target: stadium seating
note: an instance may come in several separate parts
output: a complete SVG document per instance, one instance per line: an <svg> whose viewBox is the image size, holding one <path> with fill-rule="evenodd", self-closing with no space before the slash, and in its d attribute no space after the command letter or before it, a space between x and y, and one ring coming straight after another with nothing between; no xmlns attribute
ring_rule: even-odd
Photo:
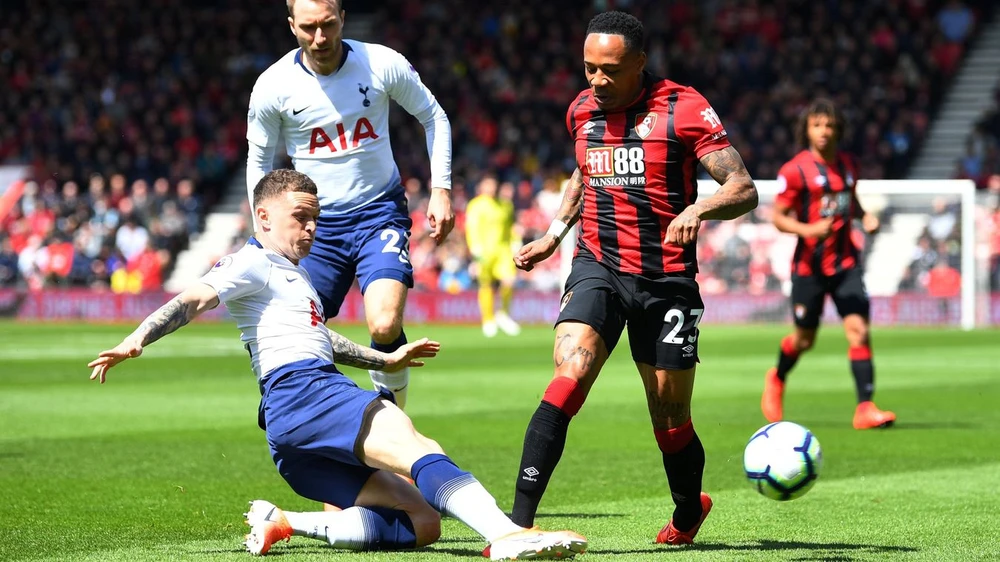
<svg viewBox="0 0 1000 562"><path fill-rule="evenodd" d="M849 110L853 125L845 146L862 155L865 176L898 177L903 173L963 52L994 5L987 0L966 0L973 13L972 26L940 26L934 17L946 2L926 1L813 3L797 0L770 2L624 0L599 2L584 11L572 0L519 0L470 11L461 0L387 0L378 7L346 4L347 11L367 10L355 30L367 39L387 43L408 56L453 119L457 189L489 169L516 183L521 217L532 221L532 198L546 183L565 176L573 165L563 122L567 102L584 86L579 57L586 24L595 9L626 8L647 23L649 69L700 89L716 107L754 176L768 179L795 150L789 126L798 109L813 95L828 94ZM67 209L60 192L85 192L91 177L121 177L126 188L111 198L143 199L134 192L154 188L162 177L171 191L186 180L196 189L197 210L179 209L189 238L204 225L189 218L211 208L244 159L245 105L258 72L294 45L285 26L283 3L212 2L152 0L144 12L103 8L98 3L66 4L55 0L5 1L3 32L17 48L5 51L0 80L9 85L0 96L0 162L27 163L48 210ZM420 125L400 111L392 119L394 149L403 177L424 178L429 174ZM26 244L21 209L1 219L0 268ZM438 274L443 264L469 263L459 239L425 261ZM167 267L188 240L155 231L153 251L166 250L158 261ZM85 220L79 219L56 228L72 241ZM90 284L94 277L77 271L59 283ZM0 269L0 284L25 283L23 274L7 280ZM30 243L42 247L65 241L45 238ZM91 197L90 208L88 215L103 213ZM720 268L737 272L739 259ZM110 284L110 275L103 271L95 276ZM551 285L546 275L538 275L539 284ZM162 228L145 222L146 231Z"/></svg>

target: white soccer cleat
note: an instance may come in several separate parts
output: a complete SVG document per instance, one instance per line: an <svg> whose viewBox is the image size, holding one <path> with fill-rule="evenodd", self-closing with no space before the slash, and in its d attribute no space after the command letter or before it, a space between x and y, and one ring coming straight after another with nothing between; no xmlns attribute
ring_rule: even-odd
<svg viewBox="0 0 1000 562"><path fill-rule="evenodd" d="M581 535L571 531L556 531L546 532L536 528L531 528L506 535L494 541L484 550L483 555L493 560L555 559L568 559L585 552L588 545L587 539Z"/></svg>
<svg viewBox="0 0 1000 562"><path fill-rule="evenodd" d="M498 327L496 322L491 321L482 323L483 335L488 338L491 338L496 336L498 332Z"/></svg>
<svg viewBox="0 0 1000 562"><path fill-rule="evenodd" d="M282 510L269 502L262 500L255 500L250 502L250 510L244 514L247 523L251 528L250 533L246 535L244 544L251 555L259 556L264 555L268 552L273 544L281 540L289 541L293 531Z"/></svg>
<svg viewBox="0 0 1000 562"><path fill-rule="evenodd" d="M502 311L498 311L495 316L495 319L497 327L506 334L512 336L516 336L520 334L521 329L517 322L516 322L506 313Z"/></svg>

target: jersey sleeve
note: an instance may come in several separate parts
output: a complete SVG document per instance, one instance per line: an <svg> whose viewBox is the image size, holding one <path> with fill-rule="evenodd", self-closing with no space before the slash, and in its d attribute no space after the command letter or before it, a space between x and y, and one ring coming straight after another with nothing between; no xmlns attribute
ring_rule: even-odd
<svg viewBox="0 0 1000 562"><path fill-rule="evenodd" d="M706 99L699 93L691 88L680 94L674 113L675 131L680 140L691 149L698 159L702 158L705 154L731 146L725 129L718 115Z"/></svg>
<svg viewBox="0 0 1000 562"><path fill-rule="evenodd" d="M792 209L797 208L804 186L802 180L802 176L794 162L788 162L782 166L778 173L777 181L778 185L778 194L776 195L775 202Z"/></svg>
<svg viewBox="0 0 1000 562"><path fill-rule="evenodd" d="M264 73L258 80L251 93L247 118L247 140L252 143L261 147L274 147L278 144L281 128L281 103L277 96L268 85L268 73Z"/></svg>
<svg viewBox="0 0 1000 562"><path fill-rule="evenodd" d="M383 65L385 92L411 115L416 115L438 104L432 92L425 86L413 65L401 54L387 47L383 47L384 52Z"/></svg>
<svg viewBox="0 0 1000 562"><path fill-rule="evenodd" d="M203 276L200 281L212 287L218 294L220 302L224 303L253 294L263 289L267 281L270 269L269 261L262 259L256 260L244 252L239 252L222 257L210 271Z"/></svg>

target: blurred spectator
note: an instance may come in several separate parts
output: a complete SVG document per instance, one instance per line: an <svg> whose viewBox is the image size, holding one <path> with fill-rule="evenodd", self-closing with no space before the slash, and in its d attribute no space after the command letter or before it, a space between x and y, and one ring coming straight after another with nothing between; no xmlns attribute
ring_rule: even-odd
<svg viewBox="0 0 1000 562"><path fill-rule="evenodd" d="M964 43L972 31L975 23L974 15L971 9L960 0L949 0L938 14L937 21L940 28L947 40L956 43Z"/></svg>
<svg viewBox="0 0 1000 562"><path fill-rule="evenodd" d="M14 250L13 244L9 238L5 236L0 236L0 287L14 285L18 278L18 254Z"/></svg>
<svg viewBox="0 0 1000 562"><path fill-rule="evenodd" d="M928 232L932 238L937 241L943 241L950 237L954 231L958 219L957 214L953 210L949 209L947 201L943 198L934 198L932 205L932 212L930 220L927 227Z"/></svg>

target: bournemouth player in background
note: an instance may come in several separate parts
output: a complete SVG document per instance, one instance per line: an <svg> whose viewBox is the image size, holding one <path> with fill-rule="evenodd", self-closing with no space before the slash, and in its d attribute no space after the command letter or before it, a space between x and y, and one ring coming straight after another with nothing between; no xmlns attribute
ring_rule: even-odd
<svg viewBox="0 0 1000 562"><path fill-rule="evenodd" d="M767 372L762 402L763 415L772 423L783 418L783 396L787 376L802 353L812 348L823 311L826 294L830 295L842 319L849 346L850 367L856 383L858 403L853 420L855 429L889 427L895 420L895 413L879 410L872 401L874 386L874 373L869 333L870 300L864 285L859 252L851 237L852 220L858 218L866 232L873 233L880 227L878 218L862 209L854 191L859 171L854 157L836 148L844 127L843 117L830 100L817 99L803 113L795 129L799 146L808 146L780 169L778 179L782 189L775 201L773 221L778 230L799 236L793 259L791 300L795 329L781 341L778 365Z"/></svg>
<svg viewBox="0 0 1000 562"><path fill-rule="evenodd" d="M553 254L571 224L580 221L579 242L565 290L556 327L554 376L526 430L511 519L530 528L547 484L563 452L570 420L579 411L600 371L627 326L630 351L644 385L648 408L675 507L672 517L656 536L657 543L690 544L713 504L701 489L706 454L692 424L690 407L698 355L698 325L705 310L695 276L697 269L695 245L701 221L734 219L757 207L757 192L739 154L729 143L724 127L709 103L694 89L646 73L642 23L623 12L605 12L590 20L584 47L584 67L589 86L569 106L566 125L575 145L577 165L549 233L523 247L514 258L518 267L528 270ZM721 186L715 194L698 202L696 170L699 162Z"/></svg>

